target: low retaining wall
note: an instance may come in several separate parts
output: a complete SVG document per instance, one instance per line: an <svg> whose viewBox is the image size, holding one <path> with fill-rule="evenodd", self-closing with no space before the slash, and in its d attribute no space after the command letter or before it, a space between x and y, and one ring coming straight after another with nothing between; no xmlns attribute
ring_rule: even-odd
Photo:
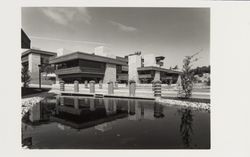
<svg viewBox="0 0 250 157"><path fill-rule="evenodd" d="M38 97L34 97L25 99L22 100L22 112L21 110L22 118L25 114L26 113L30 110L31 107L32 109L32 106L38 103L45 98L41 97L37 96Z"/></svg>
<svg viewBox="0 0 250 157"><path fill-rule="evenodd" d="M208 110L210 111L210 103L197 102L193 102L182 100L165 99L156 99L157 102L163 105L176 105L180 106L189 107L201 109Z"/></svg>

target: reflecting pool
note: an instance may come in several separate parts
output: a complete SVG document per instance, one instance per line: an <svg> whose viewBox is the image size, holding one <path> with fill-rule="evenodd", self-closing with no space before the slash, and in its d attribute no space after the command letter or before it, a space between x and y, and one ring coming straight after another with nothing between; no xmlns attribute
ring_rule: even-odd
<svg viewBox="0 0 250 157"><path fill-rule="evenodd" d="M107 98L77 97L55 97L47 98L38 103L31 108L22 119L22 145L32 149L210 149L210 113L207 111L198 110L190 108L184 108L176 106L161 105L150 100L120 99Z"/></svg>

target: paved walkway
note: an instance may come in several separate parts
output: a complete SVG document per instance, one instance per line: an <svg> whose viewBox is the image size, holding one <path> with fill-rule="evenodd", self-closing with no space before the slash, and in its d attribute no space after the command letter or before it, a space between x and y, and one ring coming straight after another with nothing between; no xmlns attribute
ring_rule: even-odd
<svg viewBox="0 0 250 157"><path fill-rule="evenodd" d="M154 92L151 90L153 89L137 89L136 92L135 96L138 97L150 98L154 98ZM210 93L200 92L194 92L193 91L192 98L209 99L210 99ZM129 96L129 90L125 88L121 89L115 89L113 95L120 96ZM176 97L177 95L177 91L164 91L166 90L162 91L162 97ZM106 89L95 89L95 94L101 94L108 95L108 90ZM89 89L84 88L79 90L79 93L84 94L91 94ZM64 93L74 93L74 90L72 89L66 89ZM54 89L49 92L61 93L59 89Z"/></svg>
<svg viewBox="0 0 250 157"><path fill-rule="evenodd" d="M135 96L139 97L154 98L153 94L154 94L151 87L138 87L136 90L136 94ZM192 94L192 98L209 99L210 99L210 90L208 89L194 89L193 93ZM177 90L172 88L164 88L166 87L162 88L162 97L176 97L177 95ZM114 95L121 96L129 96L129 91L128 87L121 87L117 89L114 89ZM49 92L52 93L60 93L59 86L60 85L55 86L49 85L42 85L42 88L51 88L53 89ZM97 84L95 87L95 93L98 94L103 94L107 95L108 94L108 90L105 86L103 89L99 89L99 87ZM88 88L80 88L80 89L79 93L84 94L90 94L90 89ZM68 92L72 92L74 91L73 86L69 87L65 86L65 91ZM30 87L39 87L39 85L37 84L30 84Z"/></svg>

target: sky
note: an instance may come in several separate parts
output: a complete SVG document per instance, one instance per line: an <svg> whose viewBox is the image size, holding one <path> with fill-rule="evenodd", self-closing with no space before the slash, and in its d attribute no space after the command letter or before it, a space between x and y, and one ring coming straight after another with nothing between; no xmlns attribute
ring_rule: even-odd
<svg viewBox="0 0 250 157"><path fill-rule="evenodd" d="M55 51L60 48L63 48L74 51L80 51L89 53L93 53L95 47L102 46L107 47L113 55L124 56L141 50L142 54L154 53L157 56L165 56L165 67L168 68L177 65L180 69L182 66L182 62L185 56L200 52L197 56L198 61L193 64L194 67L210 65L210 10L207 8L124 8L118 7L114 8L100 7L87 8L79 7L23 7L21 16L22 20L22 28L31 40L31 46L42 50Z"/></svg>

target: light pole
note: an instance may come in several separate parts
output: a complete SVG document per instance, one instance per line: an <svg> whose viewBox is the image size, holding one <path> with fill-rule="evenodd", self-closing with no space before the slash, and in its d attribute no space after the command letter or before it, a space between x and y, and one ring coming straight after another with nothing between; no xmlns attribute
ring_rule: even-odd
<svg viewBox="0 0 250 157"><path fill-rule="evenodd" d="M39 69L39 89L41 89L41 65L40 64L38 65Z"/></svg>

